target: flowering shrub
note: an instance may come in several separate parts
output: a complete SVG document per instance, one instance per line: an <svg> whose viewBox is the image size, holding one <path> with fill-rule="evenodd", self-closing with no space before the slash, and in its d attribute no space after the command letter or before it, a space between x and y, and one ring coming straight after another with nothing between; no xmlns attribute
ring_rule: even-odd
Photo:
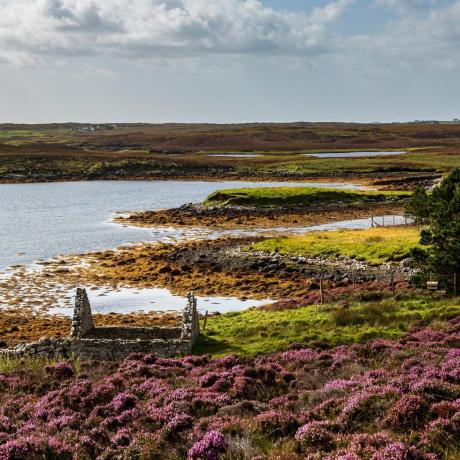
<svg viewBox="0 0 460 460"><path fill-rule="evenodd" d="M45 366L45 372L49 374L51 376L57 379L63 379L72 377L74 374L73 368L67 363L65 362L60 362L54 365L55 366L49 365Z"/></svg>
<svg viewBox="0 0 460 460"><path fill-rule="evenodd" d="M193 460L218 460L220 453L225 452L227 445L223 436L220 432L216 431L210 431L199 441L194 444L191 448L188 453L188 459Z"/></svg>
<svg viewBox="0 0 460 460"><path fill-rule="evenodd" d="M47 366L42 371L33 368L0 375L0 460L71 459L88 459L161 458L167 460L216 460L232 458L335 460L430 460L460 457L460 319L450 322L444 330L434 331L423 330L407 335L397 342L382 340L325 350L303 349L299 344L284 352L249 358L230 356L217 359L193 355L180 359L159 359L151 355L133 354L120 363L80 363L82 372L77 375L67 361Z"/></svg>
<svg viewBox="0 0 460 460"><path fill-rule="evenodd" d="M428 409L428 403L419 395L406 394L402 396L396 404L388 410L386 417L383 422L383 424L392 428L395 430L406 430L415 429L424 422Z"/></svg>
<svg viewBox="0 0 460 460"><path fill-rule="evenodd" d="M334 434L330 431L328 422L313 421L306 424L299 428L296 433L295 438L304 450L313 449L317 449L325 451L330 450L334 439Z"/></svg>

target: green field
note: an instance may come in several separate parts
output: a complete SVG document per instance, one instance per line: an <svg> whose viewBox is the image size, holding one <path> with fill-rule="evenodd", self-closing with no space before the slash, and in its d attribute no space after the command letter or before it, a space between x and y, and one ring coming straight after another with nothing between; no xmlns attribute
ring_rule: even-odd
<svg viewBox="0 0 460 460"><path fill-rule="evenodd" d="M284 350L292 343L301 343L308 346L334 346L361 342L377 338L397 338L417 325L428 325L435 328L440 326L446 321L460 314L460 299L440 300L421 299L401 301L387 299L382 301L362 304L358 303L348 308L333 305L309 306L293 310L279 311L266 311L254 308L241 312L223 314L208 318L206 330L196 346L195 353L210 353L216 355L235 353L247 355Z"/></svg>
<svg viewBox="0 0 460 460"><path fill-rule="evenodd" d="M0 139L26 138L44 137L47 133L43 131L33 130L6 130L4 131L0 130Z"/></svg>
<svg viewBox="0 0 460 460"><path fill-rule="evenodd" d="M269 239L253 244L252 249L260 251L275 252L294 255L317 257L322 256L328 256L332 258L338 256L346 256L373 264L379 264L387 262L402 260L408 256L411 249L419 245L420 233L417 229L409 227L389 227L385 228L374 228L363 230L342 230L331 232L314 232L302 235L294 235Z"/></svg>
<svg viewBox="0 0 460 460"><path fill-rule="evenodd" d="M255 188L227 189L217 191L208 196L206 200L206 204L236 205L245 206L268 207L301 206L306 206L314 204L324 204L341 202L354 203L396 201L411 197L409 192L389 192L375 191L347 190L312 187L272 187L266 188Z"/></svg>

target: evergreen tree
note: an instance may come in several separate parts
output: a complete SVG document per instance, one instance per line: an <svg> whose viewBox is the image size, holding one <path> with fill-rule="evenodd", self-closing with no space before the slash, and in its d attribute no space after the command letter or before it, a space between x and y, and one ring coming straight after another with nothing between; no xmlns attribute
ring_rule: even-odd
<svg viewBox="0 0 460 460"><path fill-rule="evenodd" d="M409 200L405 210L406 215L414 217L418 227L421 224L426 223L429 217L428 195L424 187L418 186Z"/></svg>
<svg viewBox="0 0 460 460"><path fill-rule="evenodd" d="M428 227L421 232L421 244L428 247L426 249L414 251L413 256L422 268L422 275L418 280L427 279L431 272L439 282L439 286L448 291L453 291L454 274L458 273L460 278L460 169L454 169L428 197L427 208ZM424 206L421 198L422 194L418 191L418 196L412 201L423 211Z"/></svg>

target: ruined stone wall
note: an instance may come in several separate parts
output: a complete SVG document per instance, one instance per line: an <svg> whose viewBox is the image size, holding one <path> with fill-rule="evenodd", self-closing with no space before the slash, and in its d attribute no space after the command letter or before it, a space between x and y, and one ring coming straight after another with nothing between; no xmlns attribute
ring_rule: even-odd
<svg viewBox="0 0 460 460"><path fill-rule="evenodd" d="M197 308L197 301L193 293L188 294L188 302L183 312L182 327L182 339L191 342L192 346L193 346L197 339L199 335L199 318Z"/></svg>
<svg viewBox="0 0 460 460"><path fill-rule="evenodd" d="M132 353L154 354L159 357L173 357L179 354L190 354L199 334L199 319L197 309L197 301L193 294L189 294L187 306L184 310L181 327L126 328L120 327L94 327L90 305L85 289L77 289L74 313L70 337L65 339L55 338L41 339L38 343L22 344L12 349L0 350L0 357L42 356L48 358L78 356L82 359L115 360L122 359Z"/></svg>
<svg viewBox="0 0 460 460"><path fill-rule="evenodd" d="M66 339L58 338L44 338L35 343L20 344L13 348L0 350L0 357L15 358L26 356L33 357L55 358L62 357L69 357L71 352L71 340L67 338Z"/></svg>
<svg viewBox="0 0 460 460"><path fill-rule="evenodd" d="M78 356L84 360L96 359L99 360L120 360L132 353L152 354L158 357L165 358L173 357L179 354L190 354L192 346L190 342L179 340L119 340L97 339L71 339L71 354Z"/></svg>
<svg viewBox="0 0 460 460"><path fill-rule="evenodd" d="M95 327L94 326L92 316L91 307L85 289L78 288L76 294L75 300L74 313L72 321L71 331L70 336L73 337L78 338L82 337Z"/></svg>
<svg viewBox="0 0 460 460"><path fill-rule="evenodd" d="M109 339L113 340L117 339L124 340L158 340L156 339L168 340L181 339L182 328L178 327L158 327L144 327L96 327L87 333L83 338L86 339Z"/></svg>

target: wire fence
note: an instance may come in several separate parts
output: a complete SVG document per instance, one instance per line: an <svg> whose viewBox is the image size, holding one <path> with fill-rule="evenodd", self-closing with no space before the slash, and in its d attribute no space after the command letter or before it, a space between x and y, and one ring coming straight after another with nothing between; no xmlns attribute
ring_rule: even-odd
<svg viewBox="0 0 460 460"><path fill-rule="evenodd" d="M455 298L460 291L459 278L459 273L453 273L451 274L442 275L436 274L430 274L426 282L427 290L432 292L445 293L443 294L451 293Z"/></svg>
<svg viewBox="0 0 460 460"><path fill-rule="evenodd" d="M409 226L414 224L416 220L412 217L407 215L400 216L402 215L386 215L381 216L371 216L370 221L371 219L371 227L375 228L376 227L381 227L402 226Z"/></svg>
<svg viewBox="0 0 460 460"><path fill-rule="evenodd" d="M385 292L394 294L399 293L406 293L411 280L411 275L402 273L395 267L394 269L374 271L371 279L363 279L358 273L355 277L352 270L349 275L348 280L348 287L352 292L362 290L367 288L375 293L376 297L381 293ZM431 295L439 297L446 296L452 296L457 297L460 293L460 274L455 273L448 275L428 276L428 280L418 288L427 295ZM343 298L343 289L332 287L328 279L328 275L325 271L316 280L318 287L319 296L318 300L320 304L331 302Z"/></svg>

